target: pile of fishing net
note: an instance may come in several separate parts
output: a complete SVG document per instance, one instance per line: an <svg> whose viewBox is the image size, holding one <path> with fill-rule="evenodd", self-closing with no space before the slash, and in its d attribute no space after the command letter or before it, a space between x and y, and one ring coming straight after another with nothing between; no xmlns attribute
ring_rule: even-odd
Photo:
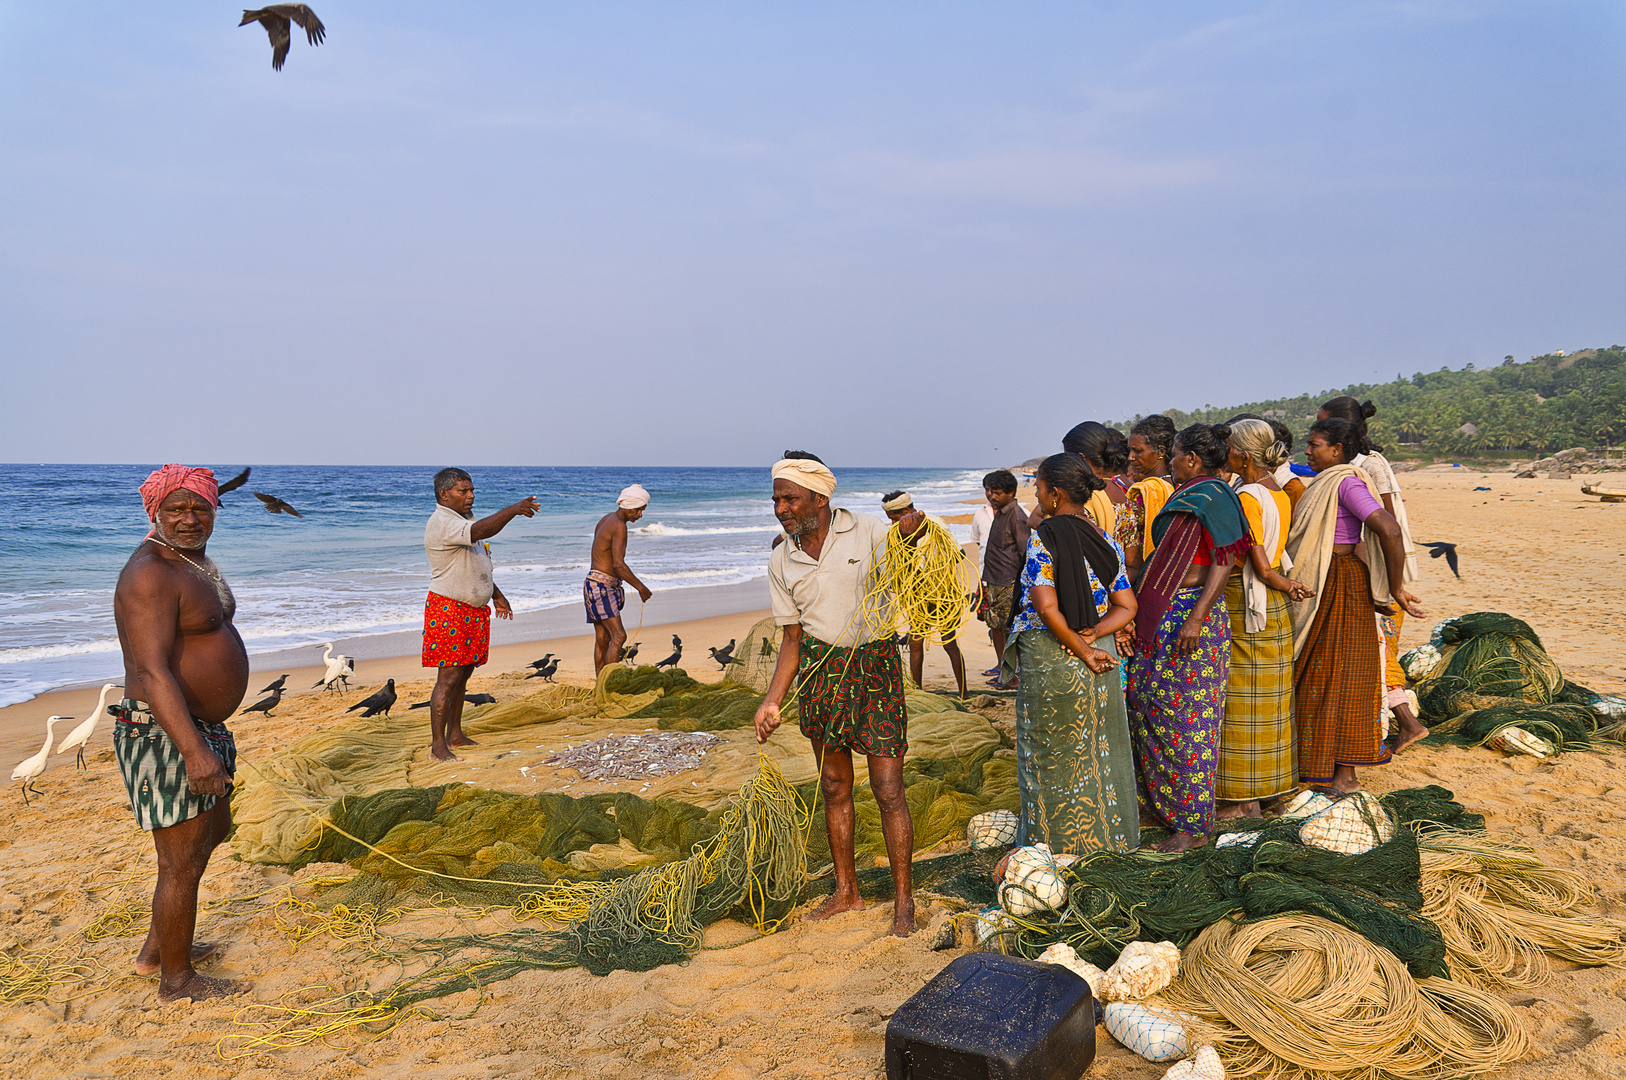
<svg viewBox="0 0 1626 1080"><path fill-rule="evenodd" d="M1034 959L1063 944L1085 961L1107 970L1130 942L1172 942L1182 948L1177 974L1134 1005L1153 1023L1183 1029L1180 1046L1213 1045L1231 1076L1412 1080L1486 1072L1521 1058L1529 1045L1518 1016L1495 991L1536 985L1546 977L1551 956L1586 966L1626 962L1626 926L1594 914L1595 891L1580 873L1545 865L1528 848L1484 835L1482 817L1468 813L1441 787L1392 792L1378 800L1392 836L1357 854L1339 854L1302 841L1303 819L1233 822L1214 844L1173 857L1148 852L1087 854L1062 871L1068 889L1060 910L1026 915L986 914L993 946Z"/></svg>
<svg viewBox="0 0 1626 1080"><path fill-rule="evenodd" d="M1618 742L1626 732L1626 701L1604 696L1567 680L1532 628L1521 620L1499 612L1476 612L1440 623L1428 644L1407 652L1400 662L1415 685L1422 720L1436 733L1480 745L1498 738L1507 728L1517 728L1543 739L1554 751L1587 748L1598 742Z"/></svg>

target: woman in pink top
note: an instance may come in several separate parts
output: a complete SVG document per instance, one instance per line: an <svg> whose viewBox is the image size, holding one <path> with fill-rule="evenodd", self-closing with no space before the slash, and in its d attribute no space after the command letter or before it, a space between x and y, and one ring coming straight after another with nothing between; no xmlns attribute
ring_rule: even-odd
<svg viewBox="0 0 1626 1080"><path fill-rule="evenodd" d="M1346 420L1317 421L1308 438L1307 457L1319 474L1294 510L1287 548L1297 564L1290 575L1317 590L1317 596L1294 605L1294 693L1301 781L1314 785L1329 785L1345 793L1360 789L1355 769L1388 763L1392 750L1382 742L1380 716L1384 684L1372 578L1387 581L1384 597L1416 617L1424 614L1404 585L1405 554L1399 526L1373 494L1365 477L1348 463L1359 452L1362 433ZM1402 717L1394 749L1400 749L1428 733L1413 719L1408 725ZM1370 532L1365 561L1356 554L1365 526Z"/></svg>

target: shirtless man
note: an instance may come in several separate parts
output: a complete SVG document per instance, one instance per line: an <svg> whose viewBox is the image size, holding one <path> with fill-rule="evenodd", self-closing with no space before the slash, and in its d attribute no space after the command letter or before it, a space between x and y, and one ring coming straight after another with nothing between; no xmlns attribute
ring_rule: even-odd
<svg viewBox="0 0 1626 1080"><path fill-rule="evenodd" d="M215 522L217 486L211 470L170 464L152 474L140 490L153 530L130 558L115 587L114 614L125 665L126 698L119 704L113 737L115 753L139 826L152 832L159 863L149 933L134 963L139 974L159 973L159 1000L221 998L248 990L248 984L198 975L192 964L215 951L215 945L194 942L198 885L213 850L232 828L229 801L236 762L235 742L225 723L244 698L249 671L246 649L232 623L236 600L205 550Z"/></svg>
<svg viewBox="0 0 1626 1080"><path fill-rule="evenodd" d="M584 602L587 620L594 628L595 638L594 659L596 675L607 664L619 662L627 634L619 617L625 601L623 582L632 584L645 604L653 594L627 566L624 560L628 536L627 525L641 518L650 499L648 492L640 485L634 484L622 490L617 499L618 509L602 518L596 526L591 551L591 568L584 583Z"/></svg>

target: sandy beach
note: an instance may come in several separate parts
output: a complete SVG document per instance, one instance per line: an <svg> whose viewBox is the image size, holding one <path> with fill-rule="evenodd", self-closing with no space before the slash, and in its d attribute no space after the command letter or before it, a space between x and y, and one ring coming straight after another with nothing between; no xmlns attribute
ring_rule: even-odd
<svg viewBox="0 0 1626 1080"><path fill-rule="evenodd" d="M46 1080L58 1077L121 1077L162 1066L200 1077L426 1077L879 1077L887 1017L957 953L930 948L950 907L922 902L913 938L888 938L889 904L815 924L796 919L779 933L758 940L738 924L718 924L692 962L643 972L529 971L487 988L426 1003L440 1018L415 1015L376 1040L348 1035L228 1061L235 1035L258 1033L266 1015L247 1008L389 983L396 970L356 945L323 936L295 945L274 907L285 870L235 861L223 847L203 880L198 936L225 945L204 973L250 980L253 993L226 1002L158 1004L152 979L129 972L139 937L110 937L83 947L96 973L67 1000L11 1006L0 1032L0 1075ZM1415 590L1430 616L1405 624L1406 644L1422 642L1438 619L1478 610L1504 611L1530 622L1569 678L1605 693L1626 693L1626 504L1608 505L1580 494L1580 481L1516 480L1509 474L1439 466L1401 474L1416 539L1458 544L1462 578L1425 554ZM110 750L107 724L87 751L89 774L75 775L71 755L53 758L30 808L12 786L0 814L0 943L14 953L84 945L75 935L119 902L142 901L155 872L151 840L134 825ZM1597 885L1604 914L1626 919L1626 790L1618 756L1582 751L1544 760L1453 746L1419 746L1362 779L1374 792L1438 782L1497 830L1516 833L1552 864L1579 869ZM1528 1059L1496 1075L1514 1080L1626 1077L1626 970L1576 968L1557 961L1547 986L1506 995L1529 1027L1535 1049ZM428 696L428 675L412 655L359 659L352 691L338 696L300 689L268 718L245 718L235 725L243 756L260 760L310 730L330 724L386 678L398 679L400 724L427 727L426 713L404 707ZM587 685L593 639L579 635L499 645L469 686L505 701L533 691L540 680L522 681L523 665L549 651L562 656L561 681ZM647 661L666 655L673 632L685 639L685 667L699 679L719 677L704 648L742 637L763 612L753 611L648 626L640 636ZM0 711L0 761L16 761L38 749L48 713L85 716L96 690L74 688ZM1149 1080L1167 1071L1128 1054L1100 1029L1094 1077ZM251 690L287 671L291 687L309 687L321 672L314 662L261 672ZM966 637L967 669L978 673L994 659L979 625ZM925 687L943 693L952 687L942 652L929 653ZM419 937L453 925L435 912L403 926ZM1586 477L1587 481L1620 488L1626 473ZM502 925L502 915L468 916L462 925Z"/></svg>

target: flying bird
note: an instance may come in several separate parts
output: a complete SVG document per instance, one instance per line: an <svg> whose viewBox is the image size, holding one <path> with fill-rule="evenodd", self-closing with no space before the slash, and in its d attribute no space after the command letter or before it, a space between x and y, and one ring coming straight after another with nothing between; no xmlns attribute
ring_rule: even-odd
<svg viewBox="0 0 1626 1080"><path fill-rule="evenodd" d="M288 503L277 497L254 491L253 495L264 503L268 512L274 514L286 513L296 517L304 516Z"/></svg>
<svg viewBox="0 0 1626 1080"><path fill-rule="evenodd" d="M394 679L390 678L384 688L348 708L346 712L354 711L358 709L366 709L362 714L363 718L370 717L380 713L389 719L389 710L397 700Z"/></svg>
<svg viewBox="0 0 1626 1080"><path fill-rule="evenodd" d="M493 704L496 700L493 695L484 693L465 694L464 700L465 704L476 705ZM420 702L411 704L408 710L414 710L429 707L431 703L430 699Z"/></svg>
<svg viewBox="0 0 1626 1080"><path fill-rule="evenodd" d="M46 719L47 738L41 751L17 764L11 775L11 780L22 780L25 806L29 805L28 794L33 782L46 768L47 759L54 742L54 723L74 719L67 716L51 716ZM35 795L43 795L37 788L33 788Z"/></svg>
<svg viewBox="0 0 1626 1080"><path fill-rule="evenodd" d="M105 684L102 688L98 701L90 717L71 731L56 751L59 755L71 749L76 750L76 770L88 767L84 760L84 747L94 735L102 715L107 707L107 700L112 690L123 688L118 684Z"/></svg>
<svg viewBox="0 0 1626 1080"><path fill-rule="evenodd" d="M240 487L247 481L251 472L251 467L247 467L236 476L217 487L217 505L219 495L223 495Z"/></svg>
<svg viewBox="0 0 1626 1080"><path fill-rule="evenodd" d="M667 667L674 667L680 662L682 653L682 643L681 639L678 635L674 634L672 640L674 652L669 656L656 664L657 669Z"/></svg>
<svg viewBox="0 0 1626 1080"><path fill-rule="evenodd" d="M1448 566L1455 576L1460 579L1458 555L1455 544L1442 542L1426 542L1422 545L1430 549L1430 558L1436 558L1445 557Z"/></svg>
<svg viewBox="0 0 1626 1080"><path fill-rule="evenodd" d="M641 643L636 641L629 646L623 646L620 651L619 660L629 663L634 663Z"/></svg>
<svg viewBox="0 0 1626 1080"><path fill-rule="evenodd" d="M313 687L324 687L330 690L348 687L348 676L354 672L353 657L342 655L333 655L333 642L323 643L324 653L323 659L326 667L323 677Z"/></svg>
<svg viewBox="0 0 1626 1080"><path fill-rule="evenodd" d="M325 36L325 27L310 8L303 4L276 4L260 9L244 10L239 26L244 26L257 21L266 29L273 51L272 63L274 70L281 70L289 51L291 42L291 22L296 23L306 31L308 44L314 46L321 44Z"/></svg>
<svg viewBox="0 0 1626 1080"><path fill-rule="evenodd" d="M279 685L271 695L244 709L241 715L245 715L257 711L262 712L269 717L273 709L279 705L283 691Z"/></svg>
<svg viewBox="0 0 1626 1080"><path fill-rule="evenodd" d="M264 688L260 693L270 693L276 691L280 691L284 688L288 675L284 674L271 684Z"/></svg>
<svg viewBox="0 0 1626 1080"><path fill-rule="evenodd" d="M736 664L742 662L731 656L737 644L735 639L731 639L725 648L720 649L713 647L709 648L712 659L718 663L721 671L731 664Z"/></svg>

